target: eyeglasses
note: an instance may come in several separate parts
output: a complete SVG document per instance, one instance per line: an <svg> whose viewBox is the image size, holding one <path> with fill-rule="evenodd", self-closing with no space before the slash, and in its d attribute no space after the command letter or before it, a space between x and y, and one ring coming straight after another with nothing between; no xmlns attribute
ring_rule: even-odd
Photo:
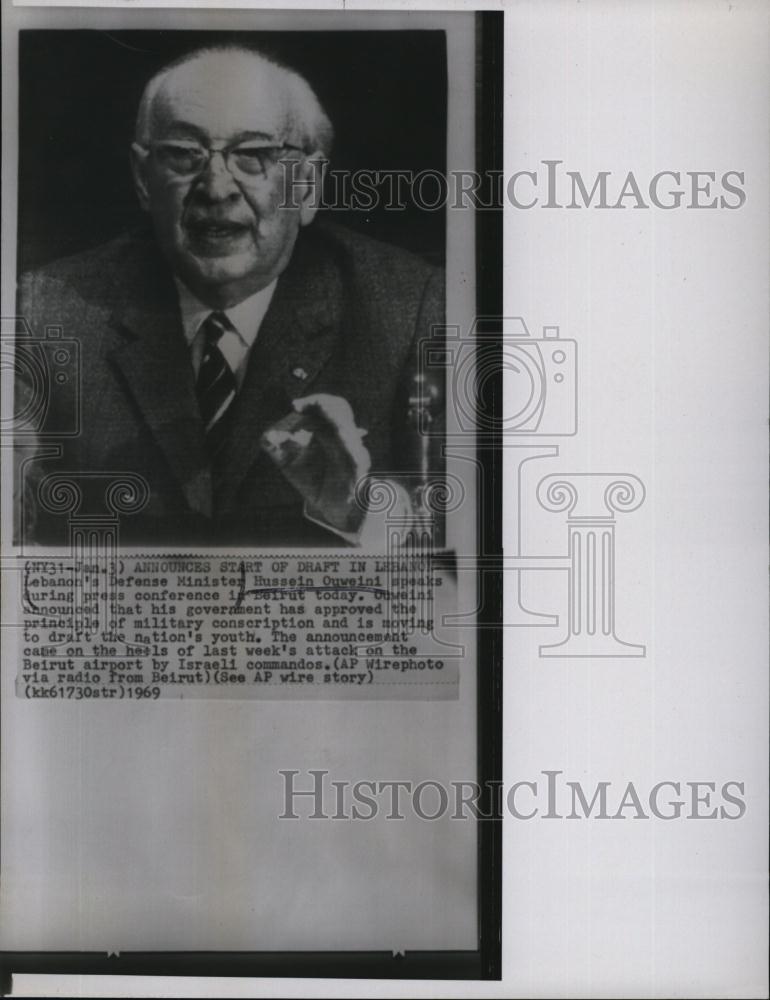
<svg viewBox="0 0 770 1000"><path fill-rule="evenodd" d="M228 170L234 177L249 181L265 177L285 152L303 152L302 148L287 144L279 145L261 145L251 142L246 142L229 147L225 143L205 147L196 142L163 140L151 142L148 146L140 146L145 150L153 153L161 169L174 176L189 178L196 176L207 167L215 153L221 154Z"/></svg>

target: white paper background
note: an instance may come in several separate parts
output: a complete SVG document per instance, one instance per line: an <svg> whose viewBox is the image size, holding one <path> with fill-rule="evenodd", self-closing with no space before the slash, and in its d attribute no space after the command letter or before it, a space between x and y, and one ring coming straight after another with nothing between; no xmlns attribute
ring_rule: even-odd
<svg viewBox="0 0 770 1000"><path fill-rule="evenodd" d="M632 169L642 184L659 170L745 170L747 202L743 210L540 210L509 212L506 239L506 311L525 315L533 327L552 322L579 342L582 429L563 447L556 471L635 472L648 489L640 510L617 517L617 612L620 638L648 644L645 659L537 660L536 643L552 641L546 630L516 630L509 643L506 694L506 785L552 767L590 787L600 780L647 789L660 780L745 780L748 811L742 821L509 821L506 833L505 968L515 993L537 996L766 996L767 912L766 865L767 738L766 433L768 326L768 53L766 5L739 3L598 3L517 5L508 21L507 173L551 157L588 176L605 169L622 178ZM532 525L561 516L532 512Z"/></svg>
<svg viewBox="0 0 770 1000"><path fill-rule="evenodd" d="M762 2L547 2L506 4L506 170L531 169L541 158L561 158L568 169L633 171L642 178L663 170L745 170L747 202L741 211L508 211L506 234L506 311L524 316L533 329L552 322L580 342L582 433L567 445L553 471L632 471L649 488L645 505L618 522L618 620L623 637L648 644L648 657L636 660L541 660L536 647L551 635L516 629L508 637L505 692L505 781L535 780L543 768L563 769L567 778L649 786L659 780L745 780L748 811L741 821L505 821L503 983L380 983L270 980L199 985L197 995L458 996L762 997L767 995L767 598L766 569L768 250L768 6ZM126 995L194 994L190 983L121 981ZM563 602L563 580L533 589ZM68 980L64 994L92 988L82 980Z"/></svg>

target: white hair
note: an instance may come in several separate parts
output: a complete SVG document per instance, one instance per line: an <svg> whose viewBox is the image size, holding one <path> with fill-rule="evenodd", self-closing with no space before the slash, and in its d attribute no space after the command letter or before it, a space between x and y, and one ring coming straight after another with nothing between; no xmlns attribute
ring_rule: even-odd
<svg viewBox="0 0 770 1000"><path fill-rule="evenodd" d="M152 110L155 99L170 74L176 69L187 64L212 55L230 53L248 56L260 63L270 66L280 78L286 93L291 124L297 134L297 142L306 153L321 151L326 158L330 154L334 136L333 127L310 84L297 72L266 53L245 46L231 44L205 46L179 57L156 73L146 85L139 103L135 128L135 140L140 143L145 143L150 139Z"/></svg>

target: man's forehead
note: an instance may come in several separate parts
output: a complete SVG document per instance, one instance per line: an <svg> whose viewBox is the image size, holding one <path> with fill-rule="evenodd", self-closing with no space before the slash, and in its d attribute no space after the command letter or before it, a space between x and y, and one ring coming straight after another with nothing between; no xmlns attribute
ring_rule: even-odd
<svg viewBox="0 0 770 1000"><path fill-rule="evenodd" d="M280 68L249 54L225 52L206 54L171 70L163 77L152 104L151 122L153 130L164 129L176 123L186 123L211 136L225 137L243 132L262 132L278 137L286 128L290 119L289 97L286 76Z"/></svg>

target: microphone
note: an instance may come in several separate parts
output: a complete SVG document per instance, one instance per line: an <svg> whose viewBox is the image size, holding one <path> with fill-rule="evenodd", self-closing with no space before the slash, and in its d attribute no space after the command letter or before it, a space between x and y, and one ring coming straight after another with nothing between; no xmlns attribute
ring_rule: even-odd
<svg viewBox="0 0 770 1000"><path fill-rule="evenodd" d="M438 373L419 372L413 375L409 383L408 404L405 424L403 465L408 473L409 491L416 523L413 533L414 540L422 539L424 544L431 545L442 533L436 521L436 513L427 502L429 490L442 476L441 438L440 429L442 425L442 392Z"/></svg>

